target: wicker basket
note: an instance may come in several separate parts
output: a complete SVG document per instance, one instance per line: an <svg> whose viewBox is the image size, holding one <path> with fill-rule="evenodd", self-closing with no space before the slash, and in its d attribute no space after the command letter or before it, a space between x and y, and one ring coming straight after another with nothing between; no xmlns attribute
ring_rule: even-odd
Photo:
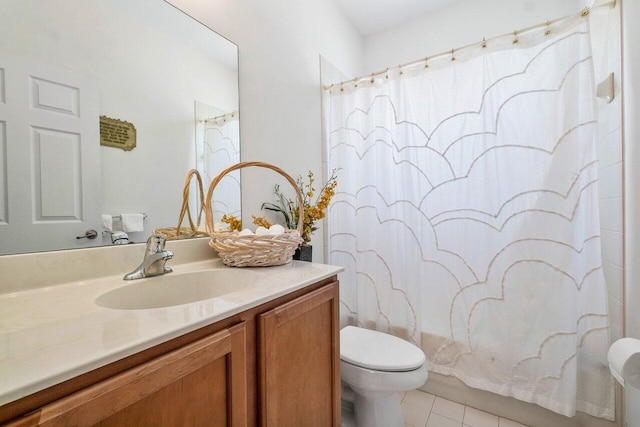
<svg viewBox="0 0 640 427"><path fill-rule="evenodd" d="M199 230L203 211L204 211L204 195L202 179L198 171L193 169L188 172L183 191L183 201L180 213L177 227L173 227L159 228L154 230L154 234L161 234L165 235L167 240L176 240L197 237L207 236L207 233ZM189 193L191 180L195 175L198 187L200 201L196 223L194 224L189 205ZM189 223L189 227L181 226L186 214Z"/></svg>
<svg viewBox="0 0 640 427"><path fill-rule="evenodd" d="M209 244L219 255L225 265L236 267L257 267L283 265L290 262L295 251L303 241L301 236L303 227L304 215L303 200L302 195L295 181L280 168L263 162L241 162L226 169L213 179L209 187L205 202L206 222L206 228L211 238ZM214 229L212 203L211 205L213 191L222 178L228 173L246 167L260 167L270 169L280 174L293 186L296 191L299 209L299 220L296 230L286 229L284 234L277 235L248 235L240 236L238 231L215 232Z"/></svg>

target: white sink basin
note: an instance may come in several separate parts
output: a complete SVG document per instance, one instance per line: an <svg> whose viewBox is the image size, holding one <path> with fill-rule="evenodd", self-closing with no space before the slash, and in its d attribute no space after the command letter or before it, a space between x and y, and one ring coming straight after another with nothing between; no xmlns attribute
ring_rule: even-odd
<svg viewBox="0 0 640 427"><path fill-rule="evenodd" d="M184 273L169 273L164 275L130 281L127 285L107 292L98 296L95 300L96 304L105 308L129 310L137 310L176 306L214 298L250 287L256 282L259 277L257 273L246 270L213 269L209 270Z"/></svg>

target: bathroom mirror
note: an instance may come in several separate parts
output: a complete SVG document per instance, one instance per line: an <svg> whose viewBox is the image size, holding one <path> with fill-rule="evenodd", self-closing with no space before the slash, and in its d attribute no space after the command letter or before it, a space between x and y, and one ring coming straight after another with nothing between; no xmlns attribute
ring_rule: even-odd
<svg viewBox="0 0 640 427"><path fill-rule="evenodd" d="M113 216L112 229L120 230L122 213L134 220L128 227L128 242L143 242L157 228L177 225L185 177L190 169L200 167L206 189L211 174L239 160L238 73L237 46L163 0L1 0L0 5L0 254L6 254L112 245L112 233L104 231L101 214ZM234 182L214 197L220 211L224 205L229 213L239 213L239 175L228 179ZM97 238L84 237L88 230L97 230ZM197 215L197 202L192 207Z"/></svg>

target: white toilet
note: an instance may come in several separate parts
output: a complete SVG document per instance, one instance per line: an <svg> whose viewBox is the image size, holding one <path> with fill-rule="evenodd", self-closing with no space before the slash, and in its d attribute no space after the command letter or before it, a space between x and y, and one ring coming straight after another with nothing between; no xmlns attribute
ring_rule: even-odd
<svg viewBox="0 0 640 427"><path fill-rule="evenodd" d="M342 427L405 427L397 393L421 387L426 381L428 374L425 355L418 347L397 337L380 332L352 326L347 326L340 331L340 346L342 389ZM353 413L348 409L353 404Z"/></svg>

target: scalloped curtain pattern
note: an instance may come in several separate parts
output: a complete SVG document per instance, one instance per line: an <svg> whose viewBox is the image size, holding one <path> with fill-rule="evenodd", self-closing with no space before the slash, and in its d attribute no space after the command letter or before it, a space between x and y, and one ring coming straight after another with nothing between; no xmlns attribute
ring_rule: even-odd
<svg viewBox="0 0 640 427"><path fill-rule="evenodd" d="M418 345L425 351L429 370L456 377L473 387L531 402L569 417L577 411L612 420L614 416L614 387L605 359L609 341L606 286L601 265L600 234L597 199L596 119L592 63L588 24L586 20L536 43L481 53L440 67L425 68L342 91L337 86L326 92L323 111L329 170L340 167L338 192L330 208L329 223L329 263L347 267L341 278L341 321L395 334Z"/></svg>
<svg viewBox="0 0 640 427"><path fill-rule="evenodd" d="M239 121L236 113L234 116L217 124L209 123L204 127L203 172L202 178L205 185L204 190L206 194L209 183L224 170L240 161L239 130ZM214 221L218 222L223 215L233 215L239 217L241 213L241 194L240 171L238 170L225 175L216 188L212 203L214 214Z"/></svg>

